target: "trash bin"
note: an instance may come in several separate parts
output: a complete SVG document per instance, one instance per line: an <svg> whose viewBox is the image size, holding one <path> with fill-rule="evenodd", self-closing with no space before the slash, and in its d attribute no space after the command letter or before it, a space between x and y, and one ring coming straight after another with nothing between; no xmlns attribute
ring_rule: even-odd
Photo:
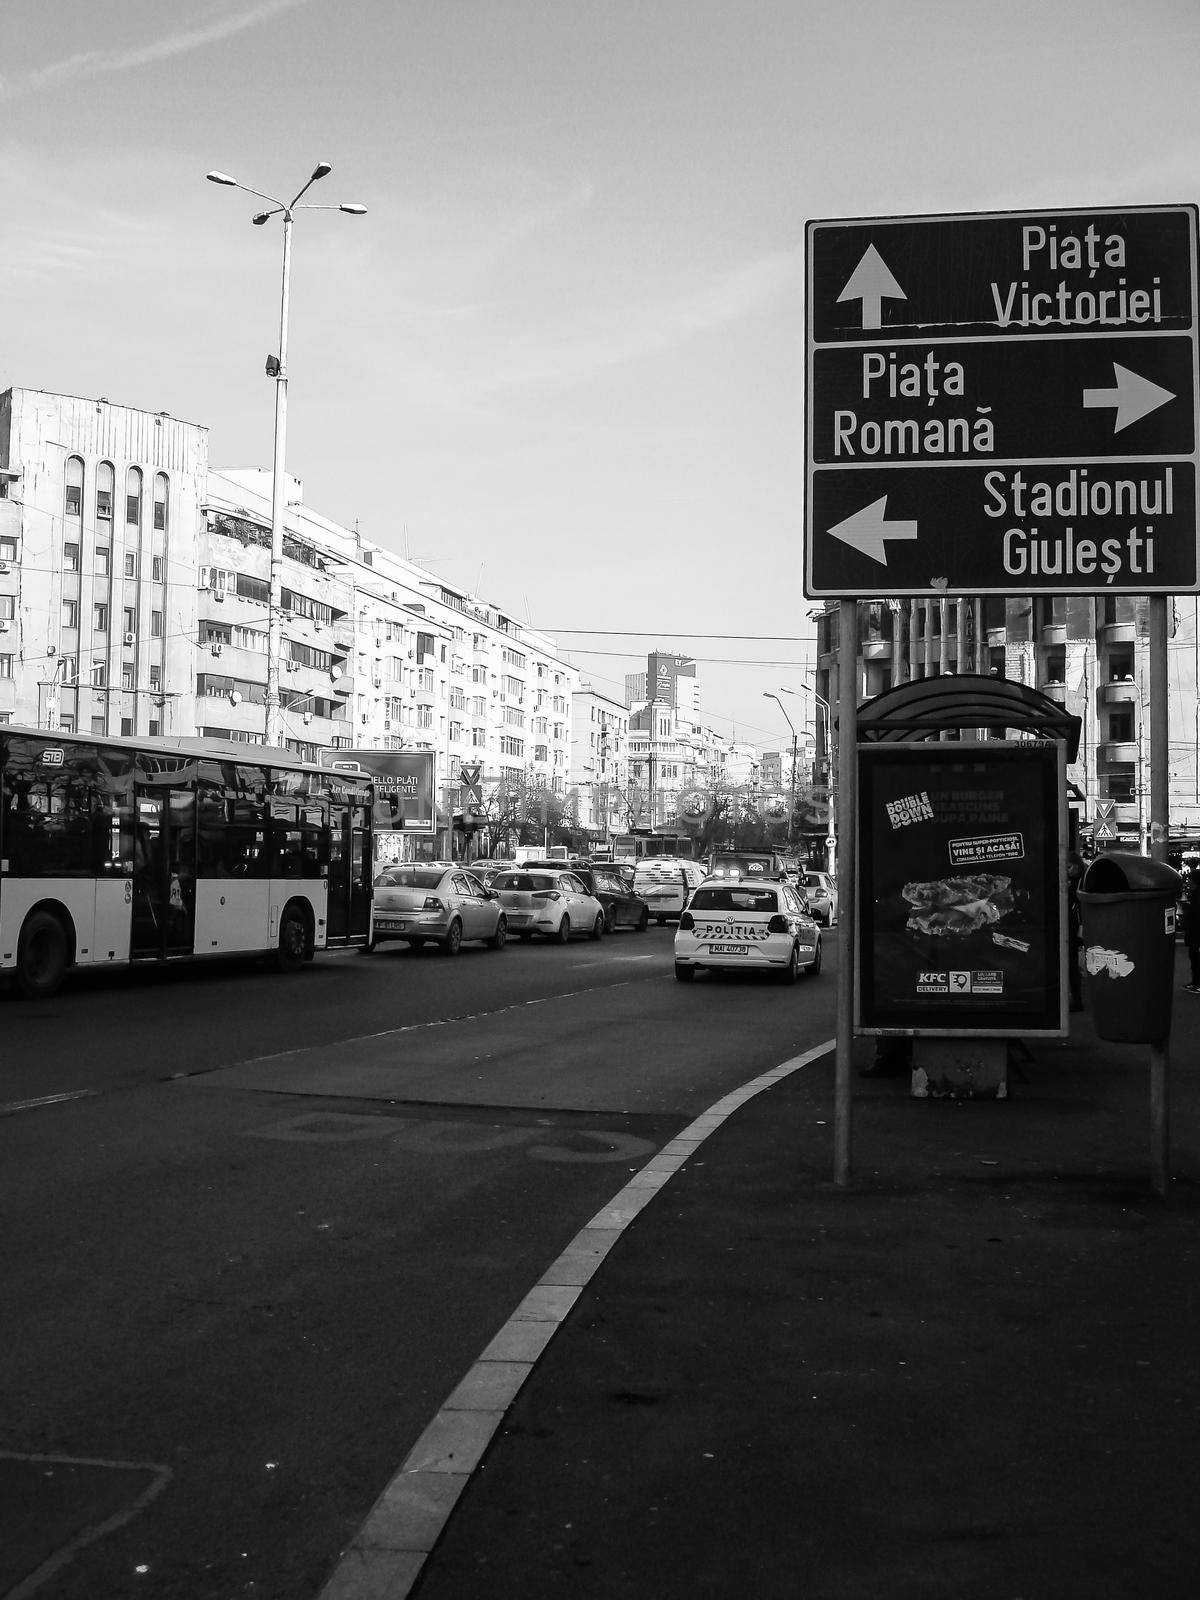
<svg viewBox="0 0 1200 1600"><path fill-rule="evenodd" d="M1170 1030L1175 964L1176 909L1183 877L1169 865L1133 852L1111 851L1094 859L1085 869L1078 892L1082 924L1085 992L1097 1036L1108 1041L1154 1043L1166 1038Z"/></svg>

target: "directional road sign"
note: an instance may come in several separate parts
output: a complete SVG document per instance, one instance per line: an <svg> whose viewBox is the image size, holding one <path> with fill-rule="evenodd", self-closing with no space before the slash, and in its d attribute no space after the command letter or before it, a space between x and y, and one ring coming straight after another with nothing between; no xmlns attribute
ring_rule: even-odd
<svg viewBox="0 0 1200 1600"><path fill-rule="evenodd" d="M807 231L806 596L829 597L1054 592L1149 594L1200 590L1198 455L1197 211L1182 205L1119 211L1073 211L809 222Z"/></svg>

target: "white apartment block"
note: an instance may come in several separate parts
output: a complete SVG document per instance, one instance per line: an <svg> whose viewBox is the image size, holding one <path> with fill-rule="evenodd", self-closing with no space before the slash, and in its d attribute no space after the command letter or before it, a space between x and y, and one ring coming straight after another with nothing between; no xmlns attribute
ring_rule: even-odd
<svg viewBox="0 0 1200 1600"><path fill-rule="evenodd" d="M15 388L0 396L0 720L110 734L215 736L261 746L264 742L271 541L271 472L263 469L210 470L207 428L111 403ZM580 679L547 636L304 506L301 480L288 477L281 586L282 646L279 681L286 747L311 759L321 747L434 750L445 809L454 809L461 766L480 766L483 785L522 784L565 796L571 784L572 704Z"/></svg>
<svg viewBox="0 0 1200 1600"><path fill-rule="evenodd" d="M628 828L627 796L629 768L629 712L625 704L583 682L573 697L572 739L570 765L572 788L580 828L601 837Z"/></svg>

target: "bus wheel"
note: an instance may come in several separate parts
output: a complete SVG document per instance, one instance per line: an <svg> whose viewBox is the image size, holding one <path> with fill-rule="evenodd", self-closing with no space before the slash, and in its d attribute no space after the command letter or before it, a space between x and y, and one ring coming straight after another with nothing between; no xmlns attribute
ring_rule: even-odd
<svg viewBox="0 0 1200 1600"><path fill-rule="evenodd" d="M303 914L299 907L293 904L286 907L281 917L276 962L278 969L282 971L294 971L302 965L305 959L308 943L307 928Z"/></svg>
<svg viewBox="0 0 1200 1600"><path fill-rule="evenodd" d="M26 999L48 998L55 994L61 985L68 966L68 941L62 922L49 911L35 911L26 919L19 938L15 978L18 991Z"/></svg>

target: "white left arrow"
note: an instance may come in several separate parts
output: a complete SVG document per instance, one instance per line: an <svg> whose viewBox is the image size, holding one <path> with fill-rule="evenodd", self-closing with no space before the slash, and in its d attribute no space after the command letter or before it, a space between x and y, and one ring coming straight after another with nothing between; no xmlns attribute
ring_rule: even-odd
<svg viewBox="0 0 1200 1600"><path fill-rule="evenodd" d="M850 545L861 553L887 565L885 539L915 540L918 536L917 521L886 520L887 495L885 495L828 530L831 535Z"/></svg>
<svg viewBox="0 0 1200 1600"><path fill-rule="evenodd" d="M900 286L872 243L867 249L838 298L838 303L858 299L862 301L862 326L864 330L881 328L881 306L883 297L907 299L905 292Z"/></svg>
<svg viewBox="0 0 1200 1600"><path fill-rule="evenodd" d="M1084 389L1083 394L1084 409L1116 408L1114 433L1122 430L1174 398L1175 394L1113 361L1115 387L1110 389Z"/></svg>

